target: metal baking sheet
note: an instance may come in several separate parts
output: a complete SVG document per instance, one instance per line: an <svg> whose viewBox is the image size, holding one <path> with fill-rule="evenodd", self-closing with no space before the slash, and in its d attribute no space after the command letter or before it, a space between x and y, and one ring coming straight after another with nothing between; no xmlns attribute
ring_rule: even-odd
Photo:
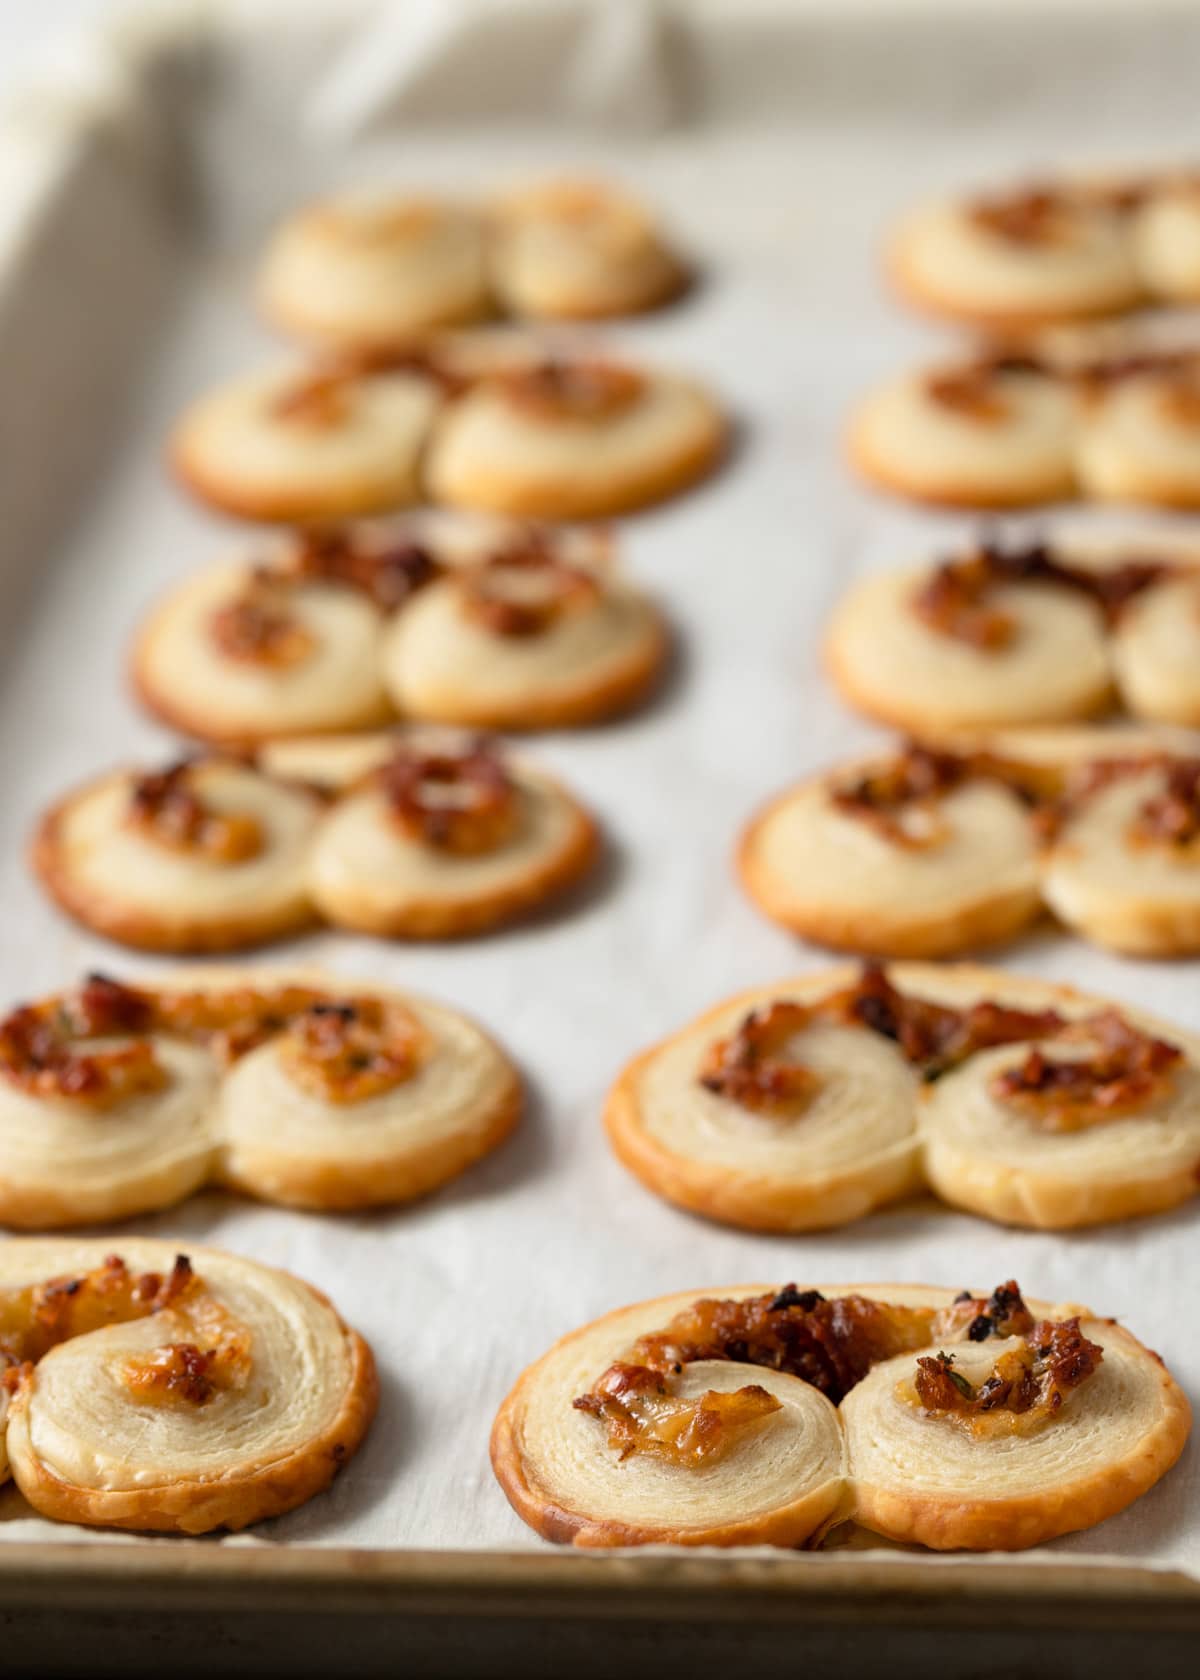
<svg viewBox="0 0 1200 1680"><path fill-rule="evenodd" d="M486 1464L487 1428L513 1377L560 1334L612 1306L673 1289L782 1279L988 1285L1012 1274L1040 1296L1084 1298L1129 1322L1200 1395L1200 1353L1189 1281L1195 1279L1196 1210L1068 1237L1007 1231L923 1201L836 1232L773 1240L706 1225L650 1197L609 1155L599 1125L605 1089L629 1055L729 992L825 962L761 920L735 885L730 856L739 826L765 794L872 738L832 695L819 664L820 630L838 593L862 571L935 551L969 533L970 523L889 506L850 482L838 453L844 412L867 383L939 342L885 296L876 262L880 229L921 190L1099 154L1088 123L1098 79L1113 91L1101 147L1106 158L1199 154L1186 50L1149 52L1121 7L1101 8L1083 53L1073 52L1063 6L1023 19L1043 51L1017 111L1003 81L1005 62L965 54L969 30L953 29L942 78L930 85L928 8L895 5L864 46L859 10L753 4L737 29L730 6L684 6L646 64L645 97L619 136L595 117L515 122L502 110L482 128L448 94L429 125L442 62L396 74L396 98L368 97L338 55L364 25L358 8L291 8L285 38L238 6L200 7L188 28L133 30L84 83L32 99L0 144L10 214L0 232L0 500L8 533L0 551L0 982L5 1001L56 987L90 966L154 975L155 968L80 934L42 902L22 856L37 811L73 782L111 764L171 750L128 697L121 665L132 626L159 592L244 536L187 503L164 472L162 437L180 405L206 384L278 349L252 315L248 281L261 235L278 212L330 183L384 180L474 193L534 171L582 166L630 180L659 204L704 273L696 292L664 314L603 331L605 341L708 377L738 418L739 447L712 484L622 528L624 561L667 604L681 640L674 678L648 712L612 727L539 739L529 749L595 805L610 836L601 876L562 912L484 942L418 950L320 934L277 953L428 992L473 1012L517 1054L530 1080L530 1113L515 1141L442 1193L409 1210L354 1218L303 1216L211 1194L127 1229L225 1246L294 1270L323 1287L377 1348L384 1405L364 1451L326 1497L234 1541L146 1545L47 1524L0 1491L0 1587L64 1568L62 1543L200 1558L237 1550L249 1581L271 1546L326 1548L330 1583L347 1569L343 1550L441 1556L465 1599L473 1564L448 1553L516 1554L561 1564L509 1511ZM1042 1549L1018 1567L1056 1570L1070 1598L1085 1560L1161 1573L1148 1589L1191 1605L1200 1570L1200 1456L1195 1447L1153 1493L1101 1528ZM1044 928L999 955L1002 964L1130 1000L1200 1029L1197 966L1125 962ZM935 1572L948 1564L875 1549L804 1558L687 1560L688 1581L740 1581L746 1570ZM879 83L883 34L892 44L888 71L925 95L902 112L893 81ZM835 109L809 52L817 21L840 102ZM622 1583L660 1581L663 1560L622 1560ZM956 1564L955 1582L988 1578L1000 1559ZM696 79L678 94L679 30ZM1198 46L1200 18L1163 8ZM983 40L998 40L995 9L982 7ZM459 43L451 85L458 89L471 54ZM745 100L746 77L758 73L763 99Z"/></svg>

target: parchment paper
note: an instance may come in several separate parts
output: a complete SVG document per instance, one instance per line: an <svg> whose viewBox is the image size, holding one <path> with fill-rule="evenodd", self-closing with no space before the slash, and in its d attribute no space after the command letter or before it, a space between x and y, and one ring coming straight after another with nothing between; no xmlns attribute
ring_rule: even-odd
<svg viewBox="0 0 1200 1680"><path fill-rule="evenodd" d="M678 308L607 335L633 353L707 376L740 420L739 447L718 480L624 529L625 561L667 603L682 645L674 680L649 712L615 726L539 740L529 750L594 804L609 830L610 858L599 879L560 913L479 943L413 950L322 934L277 953L425 991L477 1014L523 1062L531 1109L517 1139L442 1193L406 1211L359 1218L300 1216L211 1194L126 1229L226 1247L293 1269L326 1290L376 1347L384 1402L366 1448L329 1494L256 1533L255 1540L390 1547L525 1547L541 1544L510 1512L491 1477L485 1449L492 1414L518 1372L561 1334L608 1308L664 1291L747 1282L904 1280L987 1287L1013 1274L1039 1296L1085 1298L1160 1349L1193 1396L1200 1396L1195 1300L1198 1209L1069 1237L1008 1231L925 1202L903 1206L841 1231L786 1240L738 1234L675 1212L642 1189L609 1155L599 1125L605 1090L627 1057L731 991L826 962L759 918L733 880L730 855L740 825L765 795L872 738L840 705L820 671L820 630L837 595L864 570L937 552L971 532L973 522L914 513L865 494L844 472L837 439L848 404L867 383L935 342L884 295L875 244L891 216L933 183L1004 175L1041 160L1200 153L1175 119L1193 55L1161 53L1156 73L1113 93L1121 118L1094 135L1096 41L1085 74L1023 112L989 96L970 121L921 110L878 125L869 80L836 122L768 102L758 118L681 129L638 144L563 131L406 132L345 155L308 143L294 121L315 70L297 15L287 43L257 37L143 66L138 122L83 118L57 144L37 224L0 279L0 344L23 355L21 385L0 381L0 506L14 510L5 550L0 713L0 982L4 1002L62 985L90 965L153 975L154 968L83 936L44 903L21 857L36 812L74 781L121 760L170 750L127 697L121 664L132 627L156 595L237 537L171 486L160 458L165 428L197 389L271 349L251 314L246 286L257 239L271 217L327 180L380 179L477 191L529 170L583 164L627 178L658 202L704 271L702 285ZM997 962L1136 1002L1200 1029L1198 965L1124 962L1047 928L1003 952ZM1122 1517L1052 1548L1200 1572L1200 1454L1193 1448L1166 1481ZM32 1518L11 1490L0 1496L0 1540L64 1539L64 1529ZM161 86L177 90L170 121L163 118Z"/></svg>

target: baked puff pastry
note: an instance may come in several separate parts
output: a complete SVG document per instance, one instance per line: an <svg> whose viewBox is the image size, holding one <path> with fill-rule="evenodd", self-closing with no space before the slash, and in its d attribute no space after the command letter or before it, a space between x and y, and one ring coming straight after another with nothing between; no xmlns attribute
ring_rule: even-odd
<svg viewBox="0 0 1200 1680"><path fill-rule="evenodd" d="M314 920L308 880L310 851L323 808L319 797L306 788L264 776L247 763L226 757L183 760L159 772L115 771L81 787L57 803L40 823L31 850L32 867L60 908L93 931L135 948L181 952L225 951L249 947L296 932Z"/></svg>
<svg viewBox="0 0 1200 1680"><path fill-rule="evenodd" d="M826 640L827 663L844 697L866 713L920 736L1058 722L1094 714L1118 696L1130 712L1151 722L1189 726L1200 722L1200 556L1193 544L1133 529L1121 538L1064 537L1017 544L985 538L944 562L867 578L853 588L834 614Z"/></svg>
<svg viewBox="0 0 1200 1680"><path fill-rule="evenodd" d="M1021 1549L1100 1522L1148 1491L1177 1461L1191 1428L1188 1401L1158 1358L1117 1325L1074 1306L1027 1305L1012 1280L987 1297L919 1287L737 1289L712 1298L684 1292L613 1312L563 1339L522 1375L495 1418L491 1446L494 1472L516 1512L545 1538L590 1547L661 1543L692 1545L813 1545L842 1520L852 1519L880 1534L941 1549Z"/></svg>
<svg viewBox="0 0 1200 1680"><path fill-rule="evenodd" d="M326 1489L359 1448L377 1409L378 1382L371 1350L314 1288L287 1274L210 1248L179 1255L168 1243L131 1238L114 1254L110 1242L20 1239L0 1243L0 1482L11 1476L27 1502L43 1517L90 1526L191 1535L244 1527L291 1510Z"/></svg>
<svg viewBox="0 0 1200 1680"><path fill-rule="evenodd" d="M322 364L264 371L233 380L197 400L177 422L169 444L170 460L179 479L199 500L243 519L266 522L307 523L373 514L407 506L419 498L419 464L440 400L440 386L420 362L414 367L378 365L344 357Z"/></svg>
<svg viewBox="0 0 1200 1680"><path fill-rule="evenodd" d="M412 730L357 746L349 742L350 759L363 773L338 796L314 841L309 878L313 900L324 917L338 926L391 938L440 939L479 934L527 915L578 882L593 866L600 850L599 831L594 819L566 789L539 769L511 759L488 740L454 732ZM284 763L300 764L303 746L284 758Z"/></svg>
<svg viewBox="0 0 1200 1680"><path fill-rule="evenodd" d="M1013 190L927 204L908 217L892 239L888 268L903 294L921 309L993 330L1113 314L1146 302L1146 290L1130 230L1138 196L1131 185L1053 182Z"/></svg>
<svg viewBox="0 0 1200 1680"><path fill-rule="evenodd" d="M942 957L1012 936L1037 916L1040 906L1037 848L1028 810L1019 793L998 778L968 774L956 755L918 747L887 757L864 760L807 780L773 800L751 822L739 843L738 866L746 890L767 915L805 937L833 947L886 956Z"/></svg>
<svg viewBox="0 0 1200 1680"><path fill-rule="evenodd" d="M351 984L317 973L202 970L160 986L129 984L93 973L76 989L16 1008L0 1021L0 1223L30 1230L116 1220L174 1204L207 1183L223 1184L276 1204L334 1211L404 1203L449 1180L504 1140L516 1122L522 1105L521 1081L509 1059L472 1021L441 1005L388 989Z"/></svg>
<svg viewBox="0 0 1200 1680"><path fill-rule="evenodd" d="M1200 1039L1075 990L975 967L897 964L805 976L734 997L633 1060L610 1092L604 1120L614 1152L652 1191L689 1210L743 1228L783 1232L834 1227L929 1185L946 1202L1012 1225L1064 1229L1163 1211L1195 1195L1200 1157Z"/></svg>
<svg viewBox="0 0 1200 1680"><path fill-rule="evenodd" d="M463 325L488 315L491 305L486 239L482 218L472 209L425 199L380 193L349 195L307 207L285 221L273 235L263 260L257 290L266 316L285 331L341 351L385 351L404 347L435 329Z"/></svg>
<svg viewBox="0 0 1200 1680"><path fill-rule="evenodd" d="M562 538L533 528L515 533L479 563L459 567L431 584L389 627L383 649L383 676L398 713L410 717L469 727L518 730L579 725L626 711L644 697L663 669L669 646L664 620L652 602L608 568L575 558Z"/></svg>
<svg viewBox="0 0 1200 1680"><path fill-rule="evenodd" d="M588 519L618 514L668 498L712 472L725 449L727 424L712 398L699 386L678 377L599 358L569 355L503 367L478 382L447 409L436 427L426 462L426 482L433 500L452 506L531 518Z"/></svg>
<svg viewBox="0 0 1200 1680"><path fill-rule="evenodd" d="M492 206L492 273L500 301L516 315L548 319L583 320L637 313L654 308L676 296L687 283L687 270L667 244L650 214L637 202L609 185L585 180L560 180L536 184L506 195Z"/></svg>

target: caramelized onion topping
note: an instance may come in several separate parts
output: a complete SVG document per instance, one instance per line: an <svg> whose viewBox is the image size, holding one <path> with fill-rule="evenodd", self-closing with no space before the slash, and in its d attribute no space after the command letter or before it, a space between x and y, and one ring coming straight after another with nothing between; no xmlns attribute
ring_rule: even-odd
<svg viewBox="0 0 1200 1680"><path fill-rule="evenodd" d="M1053 1057L1040 1047L1031 1048L1023 1061L995 1074L988 1087L996 1100L1021 1112L1047 1132L1071 1132L1144 1112L1169 1093L1183 1054L1178 1047L1137 1029L1115 1009L1106 1009L1059 1031L1059 1041L1086 1046L1088 1052L1077 1059Z"/></svg>
<svg viewBox="0 0 1200 1680"><path fill-rule="evenodd" d="M259 819L246 813L222 812L214 808L193 785L193 761L183 760L165 770L135 776L130 789L126 821L139 835L169 850L187 853L215 864L230 865L247 861L260 853L266 840Z"/></svg>
<svg viewBox="0 0 1200 1680"><path fill-rule="evenodd" d="M1159 846L1179 855L1200 848L1200 759L1177 759L1164 762L1165 784L1161 792L1145 800L1136 815L1129 831L1129 839L1134 846Z"/></svg>
<svg viewBox="0 0 1200 1680"><path fill-rule="evenodd" d="M1062 192L1046 186L1034 185L1020 191L1004 195L977 198L968 208L969 219L977 226L991 235L1008 243L1026 246L1048 246L1062 243L1068 235L1069 225L1064 215L1069 202Z"/></svg>
<svg viewBox="0 0 1200 1680"><path fill-rule="evenodd" d="M753 1111L772 1116L790 1116L802 1111L820 1086L816 1074L799 1061L784 1054L789 1041L811 1023L814 1011L795 1001L778 1000L749 1012L733 1035L712 1044L701 1067L700 1083L708 1090Z"/></svg>
<svg viewBox="0 0 1200 1680"><path fill-rule="evenodd" d="M933 1312L879 1303L854 1294L829 1301L818 1292L788 1285L775 1293L744 1300L698 1300L661 1331L644 1335L572 1405L606 1425L608 1444L623 1458L644 1451L686 1466L713 1461L725 1453L746 1430L780 1408L780 1402L756 1384L733 1391L707 1391L693 1399L674 1394L671 1383L687 1364L702 1360L722 1360L785 1372L812 1384L836 1404L880 1359L928 1345Z"/></svg>
<svg viewBox="0 0 1200 1680"><path fill-rule="evenodd" d="M954 1355L944 1351L917 1359L913 1382L898 1384L898 1393L907 1403L917 1405L927 1417L950 1420L977 1440L1017 1434L1024 1435L1039 1431L1058 1414L1068 1394L1092 1376L1104 1357L1102 1347L1083 1336L1078 1316L1060 1322L1040 1321L1021 1334L1017 1345L1000 1354L988 1376L976 1386L956 1369Z"/></svg>
<svg viewBox="0 0 1200 1680"><path fill-rule="evenodd" d="M248 1328L211 1296L201 1281L192 1274L185 1287L170 1304L171 1313L189 1339L166 1343L146 1354L128 1357L120 1368L121 1380L135 1402L153 1406L204 1406L222 1393L244 1388L251 1374L251 1336Z"/></svg>
<svg viewBox="0 0 1200 1680"><path fill-rule="evenodd" d="M298 535L284 578L338 584L358 590L384 612L395 611L440 573L440 565L429 548L410 539L376 539L371 533L345 529L306 530Z"/></svg>
<svg viewBox="0 0 1200 1680"><path fill-rule="evenodd" d="M360 997L316 1002L293 1022L281 1046L281 1056L288 1073L301 1087L328 1104L349 1105L386 1093L412 1078L419 1066L428 1038L413 1012L397 1000Z"/></svg>
<svg viewBox="0 0 1200 1680"><path fill-rule="evenodd" d="M131 1097L161 1089L168 1077L146 1037L127 1038L126 1034L145 1034L152 1025L153 1011L144 994L94 973L77 992L12 1010L0 1023L0 1075L18 1089L38 1099L67 1100L101 1110ZM90 1043L111 1037L125 1040L113 1045Z"/></svg>
<svg viewBox="0 0 1200 1680"><path fill-rule="evenodd" d="M241 592L215 610L209 619L209 631L214 644L225 657L240 663L251 664L274 670L288 670L305 661L315 652L316 642L310 630L299 620L287 599L284 583L266 570L259 570L247 582Z"/></svg>
<svg viewBox="0 0 1200 1680"><path fill-rule="evenodd" d="M463 856L481 855L495 850L509 840L521 824L521 801L519 791L494 749L482 739L460 752L426 752L402 745L373 778L381 790L393 818L407 835L440 851Z"/></svg>
<svg viewBox="0 0 1200 1680"><path fill-rule="evenodd" d="M83 1274L61 1276L31 1286L0 1288L0 1356L15 1365L34 1365L56 1345L107 1326L143 1319L173 1308L189 1298L196 1298L205 1288L195 1276L187 1256L177 1256L172 1272L133 1274L119 1255L109 1255L101 1266Z"/></svg>
<svg viewBox="0 0 1200 1680"><path fill-rule="evenodd" d="M895 758L848 783L830 788L830 802L839 813L864 823L888 842L906 849L918 850L939 844L945 837L945 827L939 815L940 800L965 780L971 767L965 757L910 744Z"/></svg>
<svg viewBox="0 0 1200 1680"><path fill-rule="evenodd" d="M570 564L557 556L545 538L531 532L524 542L503 551L474 566L464 568L458 578L460 598L467 615L496 635L513 638L535 636L549 629L568 615L594 607L602 597L599 580L592 572Z"/></svg>
<svg viewBox="0 0 1200 1680"><path fill-rule="evenodd" d="M497 387L511 407L539 422L599 421L614 418L635 404L646 390L645 378L633 369L597 359L566 361L549 360L501 371L494 376Z"/></svg>

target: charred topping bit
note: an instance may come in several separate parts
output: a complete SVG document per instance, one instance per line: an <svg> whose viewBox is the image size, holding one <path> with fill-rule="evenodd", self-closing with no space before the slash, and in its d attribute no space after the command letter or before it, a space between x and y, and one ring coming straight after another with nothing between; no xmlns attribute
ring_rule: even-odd
<svg viewBox="0 0 1200 1680"><path fill-rule="evenodd" d="M368 596L384 612L394 611L440 572L440 567L429 548L407 538L373 540L369 534L348 529L328 529L300 532L290 559L290 570L281 575L289 579L343 584Z"/></svg>
<svg viewBox="0 0 1200 1680"><path fill-rule="evenodd" d="M154 1026L154 1007L148 994L93 973L78 991L14 1009L0 1023L0 1075L22 1092L40 1099L71 1100L100 1110L163 1087L169 1078L146 1035ZM92 1040L121 1036L125 1042L84 1048Z"/></svg>
<svg viewBox="0 0 1200 1680"><path fill-rule="evenodd" d="M314 988L298 985L283 985L267 990L246 986L187 991L164 991L154 996L155 1022L162 1030L203 1045L224 1066L229 1066L264 1042L287 1031L298 1016L324 1000L324 994Z"/></svg>
<svg viewBox="0 0 1200 1680"><path fill-rule="evenodd" d="M142 1319L199 1299L207 1293L186 1256L179 1254L170 1273L131 1273L120 1255L109 1255L99 1267L81 1275L61 1276L33 1286L0 1289L0 1357L15 1363L35 1363L56 1345L107 1326Z"/></svg>
<svg viewBox="0 0 1200 1680"><path fill-rule="evenodd" d="M1116 622L1130 601L1148 587L1174 572L1169 562L1131 560L1115 567L1094 568L1072 565L1041 543L1009 549L984 540L969 557L941 564L911 598L912 611L930 628L986 652L1009 646L1015 629L1013 618L988 599L999 587L1043 581L1075 590L1093 600L1110 623Z"/></svg>
<svg viewBox="0 0 1200 1680"><path fill-rule="evenodd" d="M1184 1056L1178 1047L1137 1029L1115 1009L1106 1009L1076 1023L1059 1034L1060 1041L1085 1045L1088 1052L1077 1059L1054 1058L1038 1047L1031 1048L1023 1061L994 1074L988 1088L1000 1103L1016 1109L1047 1132L1070 1132L1138 1114L1155 1105L1172 1090L1176 1071Z"/></svg>
<svg viewBox="0 0 1200 1680"><path fill-rule="evenodd" d="M373 779L382 792L394 821L411 837L438 850L465 857L494 851L512 837L521 823L521 794L495 751L485 740L477 740L462 752L425 752L401 745L390 760L376 772Z"/></svg>
<svg viewBox="0 0 1200 1680"><path fill-rule="evenodd" d="M169 850L192 854L209 862L228 865L246 861L260 854L266 839L260 821L250 814L217 811L193 785L194 761L184 759L162 771L135 776L131 784L126 818L128 825L146 839Z"/></svg>
<svg viewBox="0 0 1200 1680"><path fill-rule="evenodd" d="M1025 1304L1016 1280L1010 1279L996 1288L988 1298L974 1296L968 1291L962 1292L949 1307L940 1310L934 1317L931 1336L932 1341L955 1340L984 1341L993 1336L999 1338L1028 1334L1034 1326L1034 1317Z"/></svg>
<svg viewBox="0 0 1200 1680"><path fill-rule="evenodd" d="M283 1041L280 1054L287 1072L302 1088L326 1103L351 1105L390 1091L415 1076L428 1038L413 1012L398 1001L359 996L344 1000L324 1000L314 1004L294 1021Z"/></svg>
<svg viewBox="0 0 1200 1680"><path fill-rule="evenodd" d="M280 670L289 669L307 660L317 647L315 637L296 615L287 598L286 586L282 579L265 569L258 569L247 582L242 591L214 611L209 620L210 635L218 651L234 661Z"/></svg>
<svg viewBox="0 0 1200 1680"><path fill-rule="evenodd" d="M586 421L611 419L633 405L646 389L645 377L633 369L600 360L546 361L501 371L494 376L497 388L510 405L537 421Z"/></svg>
<svg viewBox="0 0 1200 1680"><path fill-rule="evenodd" d="M1177 854L1200 849L1200 759L1177 759L1164 762L1164 787L1142 803L1128 831L1128 837L1134 846L1161 846Z"/></svg>
<svg viewBox="0 0 1200 1680"><path fill-rule="evenodd" d="M458 580L461 600L467 614L496 635L515 638L539 635L570 614L595 606L602 596L598 578L588 570L570 564L557 555L545 537L531 531L525 540L474 566L464 568Z"/></svg>
<svg viewBox="0 0 1200 1680"><path fill-rule="evenodd" d="M216 1300L190 1270L166 1306L188 1339L172 1341L146 1353L124 1359L118 1373L134 1401L152 1405L205 1405L221 1393L244 1388L251 1372L251 1338L249 1329Z"/></svg>
<svg viewBox="0 0 1200 1680"><path fill-rule="evenodd" d="M706 1089L755 1112L778 1117L799 1114L819 1089L819 1077L801 1062L785 1054L789 1041L809 1025L814 1011L796 1001L778 1000L749 1012L735 1033L712 1044L701 1067L700 1084Z"/></svg>
<svg viewBox="0 0 1200 1680"><path fill-rule="evenodd" d="M915 1378L898 1386L899 1396L908 1403L916 1405L929 1417L948 1419L977 1439L1032 1433L1046 1425L1061 1409L1068 1394L1092 1376L1102 1361L1103 1349L1083 1335L1078 1317L1057 1322L1039 1321L1020 1333L1018 1345L1002 1353L984 1381L976 1385L955 1368L955 1356L944 1351L917 1359Z"/></svg>
<svg viewBox="0 0 1200 1680"><path fill-rule="evenodd" d="M967 758L910 744L899 755L848 783L830 788L830 804L842 815L864 823L890 844L915 851L942 843L946 832L938 808L940 800L965 780L970 768Z"/></svg>
<svg viewBox="0 0 1200 1680"><path fill-rule="evenodd" d="M815 1290L800 1291L790 1284L778 1292L745 1300L699 1300L674 1318L665 1330L642 1336L573 1406L606 1424L609 1445L623 1458L643 1450L685 1466L716 1460L750 1427L780 1408L780 1402L758 1385L686 1398L673 1392L672 1381L688 1364L701 1360L721 1360L781 1371L811 1383L836 1404L879 1360L928 1345L932 1311L887 1305L854 1295L828 1300Z"/></svg>

